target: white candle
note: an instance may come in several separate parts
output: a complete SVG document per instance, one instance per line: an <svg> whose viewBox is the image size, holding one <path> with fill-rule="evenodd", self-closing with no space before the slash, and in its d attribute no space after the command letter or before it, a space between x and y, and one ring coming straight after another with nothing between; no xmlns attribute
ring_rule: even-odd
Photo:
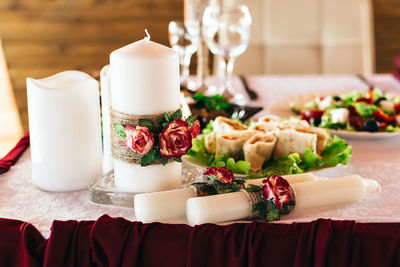
<svg viewBox="0 0 400 267"><path fill-rule="evenodd" d="M100 116L99 89L98 82L87 74L77 71L65 71L50 77L36 80L31 78L27 78L27 90L29 121L33 183L40 188L49 191L70 191L86 189L91 182L102 175L102 162Z"/></svg>
<svg viewBox="0 0 400 267"><path fill-rule="evenodd" d="M322 180L315 182L307 182L300 184L292 184L296 195L296 203L295 210L331 205L334 204L355 202L363 198L367 192L372 192L376 190L379 185L375 180L361 178L359 175L350 175L352 176L347 176Z"/></svg>
<svg viewBox="0 0 400 267"><path fill-rule="evenodd" d="M145 223L160 221L171 218L182 217L185 215L186 205L186 200L196 196L195 189L192 187L188 187L186 188L178 189L166 191L140 194L135 195L134 201L134 205L136 220L141 221Z"/></svg>
<svg viewBox="0 0 400 267"><path fill-rule="evenodd" d="M103 132L103 173L107 173L113 169L113 161L111 151L111 146L110 123L110 118L111 96L111 90L109 69L109 65L105 65L102 69L100 73L101 96L102 104L102 122L103 128L102 126Z"/></svg>
<svg viewBox="0 0 400 267"><path fill-rule="evenodd" d="M326 179L315 181L291 184L296 194L296 210L330 205L344 203L354 202L363 198L366 193L375 191L379 185L376 181L368 179L364 179L357 175ZM188 199L186 203L186 214L189 225L193 225L207 223L214 223L244 219L250 216L252 207L245 192L234 192L236 193L223 194L204 197L197 197Z"/></svg>
<svg viewBox="0 0 400 267"><path fill-rule="evenodd" d="M112 108L120 112L137 115L155 115L170 111L178 110L180 107L179 61L178 55L171 49L167 47L150 41L148 37L143 40L138 41L114 51L110 56L111 92ZM129 164L120 160L114 159L114 169L115 183L117 188L122 191L135 192L151 192L176 188L181 184L181 163L175 162L169 163L165 166L160 164L143 167L136 165Z"/></svg>
<svg viewBox="0 0 400 267"><path fill-rule="evenodd" d="M196 193L194 187L187 187L187 188L158 192L139 194L135 195L134 203L136 219L146 223L160 221L171 218L181 217L185 216L186 208L186 201L190 198L196 197ZM310 173L284 176L290 184L309 181L313 181L317 179L314 175ZM245 180L249 184L260 185L265 178L260 179Z"/></svg>

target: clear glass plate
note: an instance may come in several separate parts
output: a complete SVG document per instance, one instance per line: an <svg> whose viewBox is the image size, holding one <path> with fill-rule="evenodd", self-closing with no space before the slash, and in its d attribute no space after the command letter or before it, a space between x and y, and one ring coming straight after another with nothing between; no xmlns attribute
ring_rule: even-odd
<svg viewBox="0 0 400 267"><path fill-rule="evenodd" d="M111 205L116 206L134 208L134 197L136 193L132 192L124 192L120 191L115 187L114 176L114 172L110 171L97 179L89 187L89 199L93 202L98 204ZM185 187L196 181L202 181L204 169L192 165L183 163L182 170L182 183L181 187Z"/></svg>

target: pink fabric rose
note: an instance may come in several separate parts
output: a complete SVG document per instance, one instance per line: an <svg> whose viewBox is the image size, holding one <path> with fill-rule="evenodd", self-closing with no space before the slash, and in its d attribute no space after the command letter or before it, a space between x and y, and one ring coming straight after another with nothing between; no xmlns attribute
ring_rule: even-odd
<svg viewBox="0 0 400 267"><path fill-rule="evenodd" d="M276 206L279 210L282 209L283 204L289 203L291 199L291 192L289 184L285 179L277 175L272 175L272 176L262 181L263 186L262 189L262 195L265 200L273 199L273 201Z"/></svg>
<svg viewBox="0 0 400 267"><path fill-rule="evenodd" d="M203 174L210 177L214 177L214 180L217 180L225 184L229 184L230 183L234 180L234 176L232 171L229 170L224 167L209 167L211 168L207 168L205 173Z"/></svg>
<svg viewBox="0 0 400 267"><path fill-rule="evenodd" d="M198 120L196 120L193 124L191 128L190 126L190 132L192 136L192 138L196 138L200 132L200 124Z"/></svg>
<svg viewBox="0 0 400 267"><path fill-rule="evenodd" d="M137 152L141 155L145 155L146 154L152 149L154 142L154 138L147 127L137 126L135 128L129 125L127 125L124 130L126 135L126 140L125 138L124 146L129 149Z"/></svg>
<svg viewBox="0 0 400 267"><path fill-rule="evenodd" d="M160 153L163 157L170 158L179 158L187 153L192 146L192 136L189 130L188 123L180 119L177 119L167 125L159 136Z"/></svg>

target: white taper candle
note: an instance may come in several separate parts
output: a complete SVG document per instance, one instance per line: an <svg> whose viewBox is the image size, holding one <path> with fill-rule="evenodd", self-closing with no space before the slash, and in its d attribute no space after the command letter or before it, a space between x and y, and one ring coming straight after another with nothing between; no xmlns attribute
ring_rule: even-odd
<svg viewBox="0 0 400 267"><path fill-rule="evenodd" d="M374 191L379 187L378 183L372 180L364 179L357 175L341 177L308 182L291 184L296 194L296 210L330 205L342 203L348 203L357 201L363 198L366 193ZM236 192L234 193L222 194L204 197L198 197L187 199L186 212L187 220L190 225L194 225L206 223L214 223L244 219L250 216L252 207L246 193L244 192Z"/></svg>
<svg viewBox="0 0 400 267"><path fill-rule="evenodd" d="M185 216L186 208L186 202L188 198L196 197L195 189L191 187L166 191L139 194L135 195L134 204L136 219L146 223L160 221L167 219ZM313 181L317 178L311 173L307 173L305 174L289 175L284 177L290 184L295 183L309 181ZM249 184L260 185L265 178L260 179L245 180Z"/></svg>
<svg viewBox="0 0 400 267"><path fill-rule="evenodd" d="M102 108L102 112L103 146L103 173L107 173L113 169L113 161L111 151L111 143L110 122L110 118L111 96L111 87L110 80L109 65L105 65L102 69L100 73L101 96Z"/></svg>

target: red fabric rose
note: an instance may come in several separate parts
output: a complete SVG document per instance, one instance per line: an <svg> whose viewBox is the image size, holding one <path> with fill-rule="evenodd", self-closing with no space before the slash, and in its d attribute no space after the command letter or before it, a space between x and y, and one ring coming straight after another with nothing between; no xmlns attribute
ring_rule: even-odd
<svg viewBox="0 0 400 267"><path fill-rule="evenodd" d="M272 175L272 176L262 181L263 186L262 189L262 194L263 198L267 200L272 199L274 203L279 210L282 208L283 204L289 203L291 199L291 192L289 184L285 179L277 175Z"/></svg>
<svg viewBox="0 0 400 267"><path fill-rule="evenodd" d="M167 125L159 136L160 153L163 157L170 158L179 158L187 153L192 146L192 136L189 130L188 123L180 119L177 119Z"/></svg>
<svg viewBox="0 0 400 267"><path fill-rule="evenodd" d="M200 124L198 120L196 120L193 124L191 128L190 126L190 132L192 136L192 138L196 138L200 132Z"/></svg>
<svg viewBox="0 0 400 267"><path fill-rule="evenodd" d="M146 127L138 126L135 128L129 125L127 126L126 126L124 130L126 135L126 140L125 138L124 146L129 149L137 152L141 155L145 155L146 154L152 149L154 142L154 138L150 133L148 128Z"/></svg>
<svg viewBox="0 0 400 267"><path fill-rule="evenodd" d="M234 177L233 172L223 167L209 167L211 168L207 168L205 173L203 174L210 177L213 177L214 180L217 180L225 184L227 184L231 183L234 179Z"/></svg>

